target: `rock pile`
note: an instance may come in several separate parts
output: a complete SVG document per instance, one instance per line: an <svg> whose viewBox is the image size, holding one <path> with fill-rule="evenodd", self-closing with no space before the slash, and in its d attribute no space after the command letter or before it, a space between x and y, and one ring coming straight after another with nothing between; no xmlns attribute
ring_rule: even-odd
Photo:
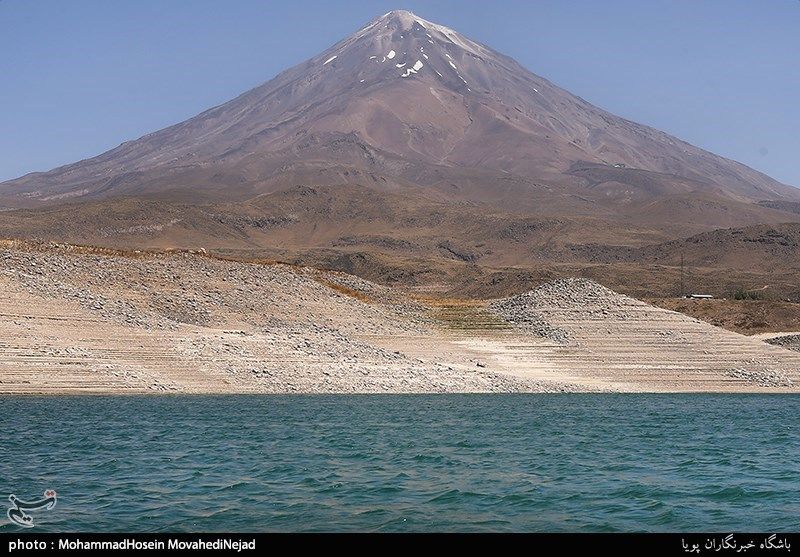
<svg viewBox="0 0 800 557"><path fill-rule="evenodd" d="M747 369L743 368L736 368L729 370L728 375L764 387L792 387L795 383L785 375L787 374L782 371L765 367L758 369L751 368Z"/></svg>
<svg viewBox="0 0 800 557"><path fill-rule="evenodd" d="M766 340L767 343L782 347L791 350L800 352L800 334L795 334L793 335L787 335L771 338Z"/></svg>
<svg viewBox="0 0 800 557"><path fill-rule="evenodd" d="M490 308L508 321L528 331L561 344L566 344L570 342L569 332L551 323L549 316L554 313L561 315L567 313L576 319L591 320L604 320L610 318L625 320L631 317L628 308L643 304L638 301L619 294L591 280L582 278L565 278L546 283L528 292L492 303Z"/></svg>

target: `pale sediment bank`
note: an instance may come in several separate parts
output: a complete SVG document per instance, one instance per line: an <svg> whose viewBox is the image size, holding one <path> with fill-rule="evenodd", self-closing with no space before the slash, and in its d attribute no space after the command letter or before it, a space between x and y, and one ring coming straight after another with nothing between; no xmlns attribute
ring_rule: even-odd
<svg viewBox="0 0 800 557"><path fill-rule="evenodd" d="M800 354L622 296L586 280L566 280L547 284L527 294L493 303L426 304L399 292L347 275L296 267L224 261L199 254L141 254L126 256L62 246L7 243L0 248L0 394L127 393L416 393L439 392L800 392Z"/></svg>

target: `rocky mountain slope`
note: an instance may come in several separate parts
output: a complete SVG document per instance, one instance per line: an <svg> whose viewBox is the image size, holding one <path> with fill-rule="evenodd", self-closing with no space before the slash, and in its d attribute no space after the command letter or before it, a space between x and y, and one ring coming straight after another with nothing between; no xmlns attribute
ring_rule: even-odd
<svg viewBox="0 0 800 557"><path fill-rule="evenodd" d="M552 187L546 195L557 196L576 188L603 191L599 198L612 197L617 204L632 204L644 198L699 195L731 201L800 200L800 192L740 164L718 157L656 130L614 116L536 76L511 59L448 28L401 10L383 15L324 52L231 101L186 121L127 143L97 157L45 173L36 173L4 184L5 193L38 202L151 194L184 189L193 199L246 198L291 184L362 183L418 184L446 190L444 182L461 182L459 196L500 202L494 180L504 179L505 197L518 208L538 185Z"/></svg>
<svg viewBox="0 0 800 557"><path fill-rule="evenodd" d="M371 278L439 280L443 274L462 273L460 265L492 269L607 262L671 263L682 249L671 243L718 229L800 222L800 191L735 162L719 157L654 129L612 115L523 68L513 60L446 27L404 11L393 11L376 19L322 53L226 103L179 124L126 143L98 157L0 184L0 235L132 248L201 247L243 257L271 257L368 273ZM734 234L708 239L723 266L741 267L741 250L725 257L726 241L738 242ZM777 252L769 244L752 242L759 264L775 261Z"/></svg>

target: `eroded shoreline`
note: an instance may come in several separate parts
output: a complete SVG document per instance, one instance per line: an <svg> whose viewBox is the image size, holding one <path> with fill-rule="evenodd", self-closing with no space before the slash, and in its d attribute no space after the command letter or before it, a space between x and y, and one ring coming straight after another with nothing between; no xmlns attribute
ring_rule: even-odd
<svg viewBox="0 0 800 557"><path fill-rule="evenodd" d="M136 257L76 250L66 245L38 246L6 244L0 252L0 394L443 393L534 392L800 392L800 353L724 330L677 313L649 306L585 280L556 281L527 294L491 304L473 302L447 309L411 298L406 294L347 275L276 264L248 264L192 254L142 254Z"/></svg>

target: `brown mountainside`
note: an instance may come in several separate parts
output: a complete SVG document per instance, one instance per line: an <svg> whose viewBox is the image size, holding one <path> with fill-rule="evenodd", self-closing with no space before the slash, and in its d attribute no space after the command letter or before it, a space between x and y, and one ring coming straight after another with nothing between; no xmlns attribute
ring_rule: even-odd
<svg viewBox="0 0 800 557"><path fill-rule="evenodd" d="M764 266L786 254L768 243L752 242L743 247L738 233L713 233L713 229L800 222L800 191L734 161L722 158L654 129L614 116L532 73L509 58L454 31L405 11L393 11L375 20L317 56L226 103L179 124L126 143L97 157L0 184L0 234L127 247L200 247L252 257L268 255L310 263L345 267L373 278L423 281L493 275L500 268L506 277L532 267L619 262L675 265L675 253L691 251L683 238L699 234L711 254L698 250L698 264L742 269L744 254L758 253L753 262Z"/></svg>

